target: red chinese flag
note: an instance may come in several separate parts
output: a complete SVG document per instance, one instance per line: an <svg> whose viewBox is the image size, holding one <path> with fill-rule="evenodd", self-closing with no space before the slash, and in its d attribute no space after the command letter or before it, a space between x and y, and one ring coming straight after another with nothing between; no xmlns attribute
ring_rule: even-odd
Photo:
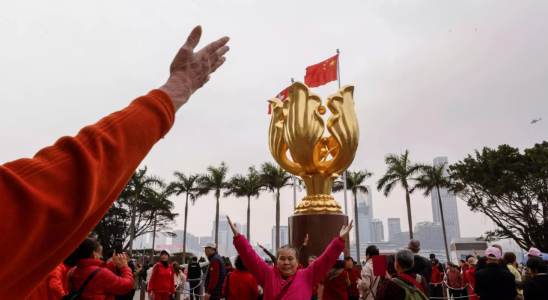
<svg viewBox="0 0 548 300"><path fill-rule="evenodd" d="M307 67L306 71L305 80L305 84L309 87L318 87L327 83L333 81L337 80L337 73L338 55L330 58L315 65Z"/></svg>
<svg viewBox="0 0 548 300"><path fill-rule="evenodd" d="M289 90L291 86L289 86L278 94L275 98L277 98L283 102L288 98L288 96ZM272 114L271 113L272 108L270 104L269 103L269 107L268 114Z"/></svg>

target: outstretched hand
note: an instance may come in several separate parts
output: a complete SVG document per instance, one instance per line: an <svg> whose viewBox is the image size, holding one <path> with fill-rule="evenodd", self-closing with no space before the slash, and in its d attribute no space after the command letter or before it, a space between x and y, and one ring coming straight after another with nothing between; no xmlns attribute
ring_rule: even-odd
<svg viewBox="0 0 548 300"><path fill-rule="evenodd" d="M353 219L348 226L342 226L342 228L340 232L340 237L346 240L348 237L350 231L353 227Z"/></svg>
<svg viewBox="0 0 548 300"><path fill-rule="evenodd" d="M239 233L239 231L235 224L232 223L228 215L227 216L227 220L229 224L230 228L231 228L234 235L235 238Z"/></svg>
<svg viewBox="0 0 548 300"><path fill-rule="evenodd" d="M258 243L257 242L258 247L262 249L263 251L265 248L263 246Z"/></svg>
<svg viewBox="0 0 548 300"><path fill-rule="evenodd" d="M170 69L170 76L167 82L160 89L167 93L171 98L176 110L186 103L193 93L209 81L210 74L216 71L226 60L224 56L229 50L227 43L230 37L223 37L216 41L209 44L197 52L193 52L200 40L202 33L202 29L200 25L193 29L184 45L179 50L171 64Z"/></svg>
<svg viewBox="0 0 548 300"><path fill-rule="evenodd" d="M304 244L303 242L304 246L308 246L307 245L309 238L308 234L307 233L304 240Z"/></svg>

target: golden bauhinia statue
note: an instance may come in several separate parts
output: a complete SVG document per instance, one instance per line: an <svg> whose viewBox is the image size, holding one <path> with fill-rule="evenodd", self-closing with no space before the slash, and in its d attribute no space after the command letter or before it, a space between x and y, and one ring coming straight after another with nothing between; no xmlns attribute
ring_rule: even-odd
<svg viewBox="0 0 548 300"><path fill-rule="evenodd" d="M290 88L287 100L283 103L277 98L269 100L272 107L272 114L269 132L269 145L271 153L278 164L288 172L301 177L305 183L307 195L295 208L295 214L328 212L337 213L342 213L341 206L331 195L332 184L351 164L354 159L358 145L359 137L359 127L354 107L353 92L354 86L344 86L335 94L328 97L327 106L333 114L327 121L327 129L332 136L323 137L325 128L322 116L326 111L319 96L310 92L309 88L304 83L296 82ZM287 152L288 148L292 159L288 159Z"/></svg>

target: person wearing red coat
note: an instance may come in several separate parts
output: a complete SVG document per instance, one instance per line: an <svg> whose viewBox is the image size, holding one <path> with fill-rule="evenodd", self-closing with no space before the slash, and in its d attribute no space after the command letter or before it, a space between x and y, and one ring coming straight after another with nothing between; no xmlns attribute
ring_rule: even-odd
<svg viewBox="0 0 548 300"><path fill-rule="evenodd" d="M430 297L443 297L443 291L442 274L439 270L439 262L436 258L432 262L432 272L431 276L429 294L430 292Z"/></svg>
<svg viewBox="0 0 548 300"><path fill-rule="evenodd" d="M148 291L149 295L149 299L153 298L155 300L169 300L171 295L175 296L174 270L171 264L168 263L170 256L169 250L163 249L160 256L161 261L157 264L153 266L153 269L149 283Z"/></svg>
<svg viewBox="0 0 548 300"><path fill-rule="evenodd" d="M229 274L225 278L223 286L223 297L228 300L236 299L243 300L256 300L260 294L258 290L258 286L257 282L253 276L248 272L243 263L239 255L238 255L235 262L235 269Z"/></svg>
<svg viewBox="0 0 548 300"><path fill-rule="evenodd" d="M358 300L360 295L360 292L357 285L358 285L358 281L361 276L361 272L354 268L353 269L354 263L354 261L352 257L345 257L345 271L348 273L349 277L350 284L347 289L348 300Z"/></svg>
<svg viewBox="0 0 548 300"><path fill-rule="evenodd" d="M78 291L91 274L100 268L100 270L88 283L83 291L80 295L80 300L95 300L114 299L114 295L123 295L128 293L133 287L133 275L131 269L127 265L127 261L124 254L113 255L112 261L108 264L100 260L102 251L102 246L95 238L87 237L76 250L76 267L68 275L68 284L69 290L74 290ZM120 271L120 276L116 276L116 267Z"/></svg>
<svg viewBox="0 0 548 300"><path fill-rule="evenodd" d="M475 273L476 269L477 259L473 257L470 257L468 261L470 268L465 272L464 277L465 283L468 283L470 286L470 300L479 300L479 298L474 291L475 287Z"/></svg>
<svg viewBox="0 0 548 300"><path fill-rule="evenodd" d="M350 284L349 275L344 269L345 264L343 260L338 260L335 264L333 268L327 273L326 278L323 283L323 287L322 300L348 300L347 288Z"/></svg>

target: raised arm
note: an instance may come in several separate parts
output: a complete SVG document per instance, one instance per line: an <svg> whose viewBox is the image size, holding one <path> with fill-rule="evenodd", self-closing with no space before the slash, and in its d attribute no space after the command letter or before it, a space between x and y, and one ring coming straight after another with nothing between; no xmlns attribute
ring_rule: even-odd
<svg viewBox="0 0 548 300"><path fill-rule="evenodd" d="M0 264L2 268L0 275L0 295L10 294L15 299L26 299L32 292L89 234L114 202L136 169L157 141L165 136L173 124L176 110L186 103L191 95L208 81L210 74L226 61L223 56L228 50L226 37L212 43L195 53L194 49L200 39L202 28L198 26L192 32L184 46L180 49L171 65L169 79L161 88L135 100L126 108L110 115L93 125L84 128L74 137L63 137L52 146L42 149L31 159L20 159L0 166L0 233ZM27 268L20 268L28 262L28 257L33 257L33 263ZM9 255L8 250L18 248L14 255Z"/></svg>
<svg viewBox="0 0 548 300"><path fill-rule="evenodd" d="M232 230L234 235L233 243L238 253L249 272L251 274L255 277L260 286L265 286L265 282L266 274L271 270L266 263L253 249L247 240L243 235L239 234L238 228L233 224L227 215L227 219Z"/></svg>
<svg viewBox="0 0 548 300"><path fill-rule="evenodd" d="M275 265L277 265L277 258L269 251L261 245L257 243L257 244L270 258Z"/></svg>
<svg viewBox="0 0 548 300"><path fill-rule="evenodd" d="M300 271L305 272L305 277L312 281L312 285L314 286L324 279L326 274L333 266L340 254L345 248L345 238L347 238L350 231L353 226L353 222L352 220L348 226L343 226L340 233L340 237L333 239L333 240L322 255L307 268Z"/></svg>

